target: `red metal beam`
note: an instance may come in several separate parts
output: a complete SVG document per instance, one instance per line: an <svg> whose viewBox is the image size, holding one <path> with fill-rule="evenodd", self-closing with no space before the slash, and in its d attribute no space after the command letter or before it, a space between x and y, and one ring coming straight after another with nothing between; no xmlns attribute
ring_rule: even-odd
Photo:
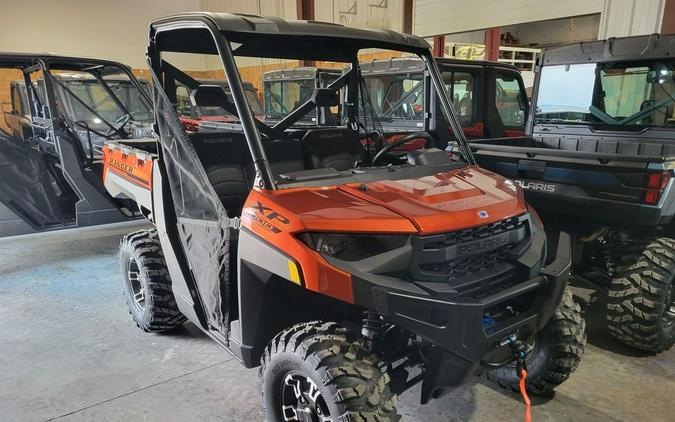
<svg viewBox="0 0 675 422"><path fill-rule="evenodd" d="M662 24L661 31L662 34L675 34L675 0L666 0L664 11Z"/></svg>
<svg viewBox="0 0 675 422"><path fill-rule="evenodd" d="M315 20L315 7L314 0L296 0L297 20Z"/></svg>
<svg viewBox="0 0 675 422"><path fill-rule="evenodd" d="M498 61L499 57L499 51L501 31L500 28L493 28L485 31L485 60L492 61Z"/></svg>
<svg viewBox="0 0 675 422"><path fill-rule="evenodd" d="M433 40L433 55L436 57L443 57L444 55L445 43L445 36L443 35L438 35L440 36L435 36Z"/></svg>
<svg viewBox="0 0 675 422"><path fill-rule="evenodd" d="M403 0L403 32L405 33L412 34L413 0Z"/></svg>
<svg viewBox="0 0 675 422"><path fill-rule="evenodd" d="M315 20L315 0L296 0L297 20ZM301 66L306 66L311 67L315 66L315 62L310 60L301 60L299 64Z"/></svg>

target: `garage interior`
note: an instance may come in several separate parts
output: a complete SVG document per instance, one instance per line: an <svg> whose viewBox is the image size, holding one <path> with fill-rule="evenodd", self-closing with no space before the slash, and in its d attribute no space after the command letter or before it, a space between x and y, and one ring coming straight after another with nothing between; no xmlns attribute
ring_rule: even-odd
<svg viewBox="0 0 675 422"><path fill-rule="evenodd" d="M259 369L247 369L191 321L166 333L144 333L136 327L129 313L120 281L119 244L125 234L153 227L143 218L85 227L38 230L19 219L0 239L0 421L182 421L186 420L263 421L266 416L260 404ZM54 53L67 56L104 58L128 65L135 76L151 82L146 56L149 23L156 18L190 12L242 13L331 23L356 28L383 28L416 35L427 41L435 57L472 61L489 61L511 65L521 74L528 97L532 98L541 51L567 44L653 34L675 34L675 0L473 0L334 0L168 0L93 2L84 0L28 1L5 1L3 24L0 28L0 52ZM658 353L639 350L617 341L607 330L607 298L574 273L569 282L586 324L587 343L580 364L567 381L544 395L531 395L533 421L669 421L675 413L675 347ZM519 393L504 389L480 373L441 397L420 405L421 384L400 394L396 408L405 421L465 421L522 420L525 406ZM242 79L261 94L265 89L263 76L279 67L280 59L246 57L239 69ZM0 68L0 98L3 114L11 109L12 82L24 78L19 70ZM190 74L196 79L224 79L220 62L208 60ZM370 50L359 59L371 61L389 57ZM13 131L5 119L0 118L2 134ZM0 217L12 207L0 202ZM303 60L305 67L322 64Z"/></svg>

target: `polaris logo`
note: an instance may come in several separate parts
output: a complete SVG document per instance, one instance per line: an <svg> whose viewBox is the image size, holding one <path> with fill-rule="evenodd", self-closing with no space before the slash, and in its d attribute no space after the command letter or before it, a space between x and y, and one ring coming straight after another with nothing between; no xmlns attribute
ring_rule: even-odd
<svg viewBox="0 0 675 422"><path fill-rule="evenodd" d="M549 184L537 182L524 181L515 179L515 181L522 189L538 191L553 193L557 190L557 186L553 184Z"/></svg>
<svg viewBox="0 0 675 422"><path fill-rule="evenodd" d="M502 235L480 240L472 242L463 243L458 245L457 255L460 256L472 254L480 252L487 250L494 249L507 243L508 241L508 234L502 234Z"/></svg>

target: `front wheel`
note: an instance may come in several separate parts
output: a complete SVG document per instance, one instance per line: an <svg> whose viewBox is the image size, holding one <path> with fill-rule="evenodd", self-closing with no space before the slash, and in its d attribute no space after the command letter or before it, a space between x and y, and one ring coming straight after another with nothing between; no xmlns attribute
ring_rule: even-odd
<svg viewBox="0 0 675 422"><path fill-rule="evenodd" d="M348 422L384 421L394 422L400 420L395 407L397 398L389 388L390 377L378 363L377 357L369 352L358 342L350 341L348 331L335 323L310 322L296 325L278 334L268 345L262 358L261 379L262 400L267 421Z"/></svg>
<svg viewBox="0 0 675 422"><path fill-rule="evenodd" d="M607 303L607 322L610 333L619 341L641 350L658 353L669 349L675 342L675 240L668 238L648 238L640 241L623 256L615 278L611 281Z"/></svg>
<svg viewBox="0 0 675 422"><path fill-rule="evenodd" d="M533 343L529 347L526 359L527 370L528 374L526 384L527 393L538 394L543 394L551 391L568 379L578 366L583 354L586 342L585 321L582 316L580 306L574 301L571 290L567 287L557 308L551 319L536 336ZM489 379L496 381L502 387L518 392L520 380L516 373L515 363L489 371L487 375Z"/></svg>

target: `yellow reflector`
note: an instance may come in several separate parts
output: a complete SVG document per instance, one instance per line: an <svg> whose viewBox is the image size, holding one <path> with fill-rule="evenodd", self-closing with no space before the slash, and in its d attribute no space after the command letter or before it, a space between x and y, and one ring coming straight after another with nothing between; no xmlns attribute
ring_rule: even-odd
<svg viewBox="0 0 675 422"><path fill-rule="evenodd" d="M301 284L298 267L297 266L294 262L289 260L288 262L289 276L291 281L299 285Z"/></svg>

